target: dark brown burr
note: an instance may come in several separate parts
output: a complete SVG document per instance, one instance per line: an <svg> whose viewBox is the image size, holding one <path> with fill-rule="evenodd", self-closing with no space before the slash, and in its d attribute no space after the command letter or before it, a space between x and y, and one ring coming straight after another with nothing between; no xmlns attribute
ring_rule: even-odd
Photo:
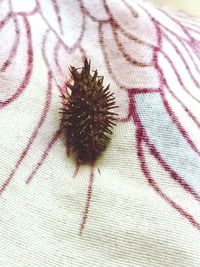
<svg viewBox="0 0 200 267"><path fill-rule="evenodd" d="M71 94L62 95L63 104L62 113L61 127L66 139L66 143L69 150L73 152L78 163L84 163L93 164L99 156L106 148L110 140L112 133L112 129L115 124L117 114L111 111L116 108L114 94L109 91L109 84L105 89L103 85L103 77L98 75L97 69L91 75L90 66L90 61L85 59L83 68L77 68L70 66L69 70L73 81L73 85L67 83L66 86L71 90Z"/></svg>

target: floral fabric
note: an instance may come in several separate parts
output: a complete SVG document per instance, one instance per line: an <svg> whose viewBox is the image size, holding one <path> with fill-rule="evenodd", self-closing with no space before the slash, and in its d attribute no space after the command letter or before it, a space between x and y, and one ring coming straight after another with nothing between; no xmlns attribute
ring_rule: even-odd
<svg viewBox="0 0 200 267"><path fill-rule="evenodd" d="M183 13L165 10L139 0L66 0L27 1L15 0L0 0L0 191L0 266L11 267L43 266L62 267L102 266L111 267L164 267L168 266L187 267L200 266L200 24L199 20ZM85 56L91 60L92 69L103 75L105 84L110 84L111 91L115 93L119 117L110 145L93 167L89 166L81 166L78 170L73 158L67 156L65 142L60 130L60 123L61 93L65 92L65 82L70 80L68 66L82 67Z"/></svg>

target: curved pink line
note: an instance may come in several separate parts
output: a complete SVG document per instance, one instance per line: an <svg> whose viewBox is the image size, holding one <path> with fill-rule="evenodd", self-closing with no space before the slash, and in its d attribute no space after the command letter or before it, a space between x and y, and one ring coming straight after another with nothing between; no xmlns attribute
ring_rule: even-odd
<svg viewBox="0 0 200 267"><path fill-rule="evenodd" d="M199 88L200 86L200 84L193 75L189 66L183 55L182 55L177 46L171 39L168 35L167 37L167 34L164 34L164 36L168 41L174 48L177 54L178 54L182 61L185 67L188 72L191 79L193 81L197 88Z"/></svg>
<svg viewBox="0 0 200 267"><path fill-rule="evenodd" d="M47 67L51 72L54 80L60 92L63 93L63 92L65 85L64 86L64 87L61 86L57 84L56 79L56 78L53 74L52 66L50 65L46 55L47 48L46 50L47 39L50 32L50 31L51 30L47 29L44 34L43 36L42 45L42 55L45 63ZM56 44L56 46L59 42L60 44L59 40L58 40ZM55 50L54 48L54 52L55 54ZM58 61L57 63L59 64Z"/></svg>
<svg viewBox="0 0 200 267"><path fill-rule="evenodd" d="M80 4L82 12L83 13L91 19L96 22L102 22L102 23L107 22L110 20L108 19L104 19L106 20L102 19L98 19L91 14L85 6L82 1L83 0L80 0Z"/></svg>
<svg viewBox="0 0 200 267"><path fill-rule="evenodd" d="M132 14L132 16L136 18L139 17L139 13L135 10L134 10L132 6L128 4L125 0L121 0L124 4L130 11Z"/></svg>
<svg viewBox="0 0 200 267"><path fill-rule="evenodd" d="M59 41L59 39L54 47L54 57L56 65L57 68L59 73L62 75L64 74L62 69L59 63L58 58L58 53L61 45Z"/></svg>
<svg viewBox="0 0 200 267"><path fill-rule="evenodd" d="M134 41L135 43L142 44L147 47L152 49L155 48L155 45L149 42L148 42L145 40L140 39L133 35L132 35L129 33L124 29L115 21L113 22L115 23L111 23L111 26L114 28L116 28L130 40ZM110 21L112 22L112 20Z"/></svg>
<svg viewBox="0 0 200 267"><path fill-rule="evenodd" d="M14 10L13 13L15 13L16 15L23 16L32 16L36 14L38 11L39 13L39 7L38 7L36 2L36 7L34 7L34 9L30 11L25 12L23 11L15 12Z"/></svg>
<svg viewBox="0 0 200 267"><path fill-rule="evenodd" d="M32 75L33 61L33 55L32 42L32 38L31 29L28 21L26 17L23 17L24 22L26 30L27 39L28 41L27 53L28 57L27 64L27 69L24 77L21 83L21 84L17 90L11 97L4 101L0 101L0 108L4 107L9 104L20 96L24 90L28 85L30 81L31 73Z"/></svg>
<svg viewBox="0 0 200 267"><path fill-rule="evenodd" d="M61 132L60 128L53 136L53 137L49 143L48 143L47 147L42 155L40 159L37 163L36 165L29 176L28 177L26 181L26 184L29 184L32 180L35 175L39 169L43 164L45 160L49 154L50 151L56 142L58 138L61 133Z"/></svg>
<svg viewBox="0 0 200 267"><path fill-rule="evenodd" d="M55 13L57 17L58 25L59 25L60 33L63 34L62 20L60 14L60 10L58 5L57 0L51 0L52 3L54 8Z"/></svg>
<svg viewBox="0 0 200 267"><path fill-rule="evenodd" d="M166 57L171 65L171 66L175 73L180 84L184 87L184 85L171 60L162 49L163 33L160 28L158 21L153 17L151 17L151 19L155 27L155 28L157 35L157 47L154 47L154 52L152 62L152 64L157 71L158 72L158 76L160 80L160 89L163 90L166 85L166 80L163 72L158 62L158 53L162 53L164 57ZM145 10L150 17L151 15Z"/></svg>
<svg viewBox="0 0 200 267"><path fill-rule="evenodd" d="M167 31L173 35L178 39L180 39L180 41L183 45L183 42L187 43L195 52L196 57L199 59L200 59L200 56L198 51L196 51L196 46L195 44L196 42L200 44L200 41L196 39L192 36L191 35L188 30L188 29L186 30L180 23L180 27L181 25L185 31L185 35L186 33L187 35L190 40L185 40L184 38L184 40L179 38L179 36L171 31L166 27L162 25L161 26ZM200 32L197 33L200 35Z"/></svg>
<svg viewBox="0 0 200 267"><path fill-rule="evenodd" d="M0 29L2 29L7 22L12 18L12 16L11 12L9 12L4 19L0 21Z"/></svg>
<svg viewBox="0 0 200 267"><path fill-rule="evenodd" d="M183 27L187 28L187 26L191 26L197 29L199 29L200 24L199 20L198 22L196 21L195 23L194 18L196 17L192 17L191 15L191 17L186 19L184 18L180 18L181 20L182 21L178 23L180 23L184 26ZM177 16L175 19L175 16L174 18L177 22Z"/></svg>
<svg viewBox="0 0 200 267"><path fill-rule="evenodd" d="M117 33L112 26L112 30L115 42L119 50L124 57L130 64L135 65L142 67L146 67L151 65L149 64L144 63L137 61L139 60L134 59L128 55L123 47L122 43L120 42L119 37ZM146 44L142 44L140 45L144 45Z"/></svg>
<svg viewBox="0 0 200 267"><path fill-rule="evenodd" d="M71 53L79 47L85 31L85 23L86 23L85 19L85 15L83 12L82 16L83 14L83 20L80 34L74 45L72 47L68 47L65 42L61 39L59 35L56 31L57 30L54 30L47 20L43 14L41 10L41 6L39 9L41 17L48 27L48 30L51 30L55 35L58 39L59 41L63 46L67 52ZM40 5L38 0L36 0L38 4L39 5ZM79 3L80 5L80 2ZM80 8L81 10L81 7Z"/></svg>
<svg viewBox="0 0 200 267"><path fill-rule="evenodd" d="M104 60L105 60L108 71L112 78L119 87L121 87L121 86L120 82L116 79L115 75L113 74L111 66L109 62L108 55L105 49L105 44L103 35L102 26L104 24L100 23L99 24L98 29L99 41L100 45L101 45L104 58ZM123 88L128 89L130 89L124 86L123 87Z"/></svg>
<svg viewBox="0 0 200 267"><path fill-rule="evenodd" d="M195 61L193 56L192 56L191 52L186 45L181 39L180 41L182 45L186 51L190 58L190 59L194 65L195 68L198 73L200 74L200 69ZM196 54L197 58L199 58L200 59L200 56L198 57ZM193 49L193 46L192 48L190 44L191 49Z"/></svg>
<svg viewBox="0 0 200 267"><path fill-rule="evenodd" d="M200 31L195 30L192 28L188 26L183 26L180 22L175 19L171 17L169 18L171 19L180 26L189 39L189 40L182 38L182 39L174 32L169 29L168 28L157 21L158 24L160 24L160 26L173 35L183 43L183 39L196 53L195 54L200 60L200 56L198 51L196 51L195 42L198 42L200 45L200 41L195 38L191 35L189 31L192 31L200 35ZM164 12L163 9L162 12ZM169 14L166 15L169 16Z"/></svg>
<svg viewBox="0 0 200 267"><path fill-rule="evenodd" d="M33 8L33 10L25 12L24 11L20 11L18 12L14 11L13 6L11 0L9 0L9 7L11 11L14 15L14 16L18 15L23 16L30 16L34 15L38 12L40 7L39 6L36 0L35 2L36 6Z"/></svg>
<svg viewBox="0 0 200 267"><path fill-rule="evenodd" d="M112 27L112 28L116 29L116 28L120 30L127 38L139 44L142 44L147 46L151 48L154 48L154 45L136 37L133 35L132 35L125 30L115 19L110 11L110 10L106 2L106 0L103 0L105 10L106 10L108 15L109 15L110 18L108 22L110 22L110 23ZM101 24L104 24L102 21ZM104 22L107 23L107 22L108 21Z"/></svg>
<svg viewBox="0 0 200 267"><path fill-rule="evenodd" d="M62 67L60 66L58 58L59 58L58 53L61 46L61 44L59 40L56 43L55 47L54 45L54 50L53 54L54 54L55 63L59 73L63 76L64 74ZM85 50L80 46L79 49L82 56L82 60L84 63L85 58L87 58ZM47 59L46 57L46 61L47 63ZM50 67L49 63L48 66ZM65 49L64 46L63 49ZM67 50L66 53L68 53ZM58 85L57 85L58 87L60 86ZM60 91L62 92L61 89Z"/></svg>
<svg viewBox="0 0 200 267"><path fill-rule="evenodd" d="M200 59L200 43L198 44L199 46L197 49L196 45L197 41L194 40L190 43L192 44L189 44L193 50L195 54L195 55L198 59L199 61Z"/></svg>
<svg viewBox="0 0 200 267"><path fill-rule="evenodd" d="M200 195L188 184L187 184L183 178L179 177L177 173L165 162L156 148L153 144L152 145L148 139L149 138L145 138L145 142L149 148L151 155L153 155L156 160L158 161L165 171L169 173L172 178L177 182L189 193L194 196L195 199L199 202L200 202Z"/></svg>
<svg viewBox="0 0 200 267"><path fill-rule="evenodd" d="M160 9L158 10L170 19L175 23L181 27L181 28L187 36L191 39L193 39L193 37L189 34L188 29L190 29L190 26L183 25L182 23L175 18L173 17L168 13L162 9ZM173 34L177 36L178 35L174 32L173 32L164 25L161 23L160 23L165 29L169 31ZM187 41L189 40L182 38L186 41ZM196 32L200 34L200 31Z"/></svg>
<svg viewBox="0 0 200 267"><path fill-rule="evenodd" d="M128 91L130 95L145 94L156 93L160 93L160 89L156 89L152 88L149 89L145 88L141 89L139 88L133 88ZM129 100L128 114L124 117L117 119L117 122L127 122L131 120L132 118L132 114L130 101Z"/></svg>
<svg viewBox="0 0 200 267"><path fill-rule="evenodd" d="M145 94L154 93L158 93L160 92L160 88L140 88L135 87L131 88L128 90L133 91L134 94Z"/></svg>
<svg viewBox="0 0 200 267"><path fill-rule="evenodd" d="M190 26L187 26L187 28L188 30L193 32L199 35L200 35L200 30L195 29ZM197 39L192 36L191 37L191 38L196 40L199 41Z"/></svg>
<svg viewBox="0 0 200 267"><path fill-rule="evenodd" d="M89 178L89 182L88 186L87 195L85 206L83 213L82 222L81 220L80 228L80 232L79 230L80 236L83 232L83 231L85 228L87 221L90 207L92 195L94 183L94 166L91 166L90 174Z"/></svg>
<svg viewBox="0 0 200 267"><path fill-rule="evenodd" d="M137 143L138 157L140 161L141 167L146 178L149 184L160 196L162 198L172 207L180 213L178 214L180 214L190 222L192 226L193 226L200 231L200 224L196 221L192 215L187 212L180 206L164 193L160 188L151 175L151 174L147 165L142 147L142 141L144 142L144 140L142 140L138 135L141 133L137 134Z"/></svg>
<svg viewBox="0 0 200 267"><path fill-rule="evenodd" d="M163 104L172 121L176 126L182 135L193 150L200 156L200 151L196 145L192 140L187 132L181 124L177 117L171 108L167 100L162 90L160 94L163 102Z"/></svg>
<svg viewBox="0 0 200 267"><path fill-rule="evenodd" d="M147 165L146 162L143 151L142 146L142 142L145 142L147 145L150 144L146 133L138 114L136 108L134 94L133 96L130 92L129 94L130 106L130 112L131 112L134 123L137 128L136 133L137 146L138 156L141 166L141 168L148 182L159 195L174 208L185 218L196 228L200 231L200 224L188 213L178 205L172 200L164 193L162 191L156 183L152 176L151 175ZM153 155L158 161L163 169L168 172L171 177L177 182L188 192L197 200L199 201L200 197L183 179L166 164L155 149L155 148L152 144L151 147L151 151L150 151Z"/></svg>
<svg viewBox="0 0 200 267"><path fill-rule="evenodd" d="M131 114L127 114L126 116L121 118L117 119L117 122L123 122L121 123L129 122L131 119Z"/></svg>
<svg viewBox="0 0 200 267"><path fill-rule="evenodd" d="M199 150L186 131L179 121L175 114L170 107L167 101L163 92L163 90L165 87L169 87L166 80L163 72L159 64L158 63L158 55L159 49L155 48L154 50L154 54L152 63L158 72L160 80L160 87L161 89L160 94L165 108L171 118L173 123L175 123L176 126L179 130L182 135L188 143L193 150L199 155L200 155L200 151ZM162 46L162 43L163 35L161 30L158 24L154 18L152 18L152 22L153 22L156 28L158 39L158 45L160 48L161 50Z"/></svg>
<svg viewBox="0 0 200 267"><path fill-rule="evenodd" d="M193 121L200 130L200 123L190 110L185 106L182 102L174 93L168 86L166 87L168 91L176 101L180 104L187 114Z"/></svg>
<svg viewBox="0 0 200 267"><path fill-rule="evenodd" d="M145 141L150 148L150 152L154 154L153 155L158 161L161 165L164 170L168 172L169 172L170 176L177 182L187 191L192 195L195 196L193 197L199 201L200 201L200 197L196 191L187 183L185 182L183 178L182 178L174 171L172 169L162 158L159 153L156 149L154 145L150 142L144 127L141 121L136 109L136 105L135 94L134 94L131 92L129 92L129 102L130 100L129 112L130 116L132 116L134 122L137 128L141 130L142 131L142 135L145 137Z"/></svg>
<svg viewBox="0 0 200 267"><path fill-rule="evenodd" d="M51 90L52 90L51 87L52 76L50 72L48 74L48 87L47 92L45 105L43 110L39 121L33 132L30 137L27 144L26 145L21 154L14 167L8 177L4 182L0 188L0 196L13 178L16 172L20 166L27 154L33 144L33 143L39 132L46 118L49 108L51 100L52 93Z"/></svg>
<svg viewBox="0 0 200 267"><path fill-rule="evenodd" d="M45 52L46 52L46 45L48 36L50 32L50 31L51 30L47 29L44 34L43 36L42 45L42 55L44 59L46 66L47 64L48 69L51 69ZM51 73L53 73L52 70L51 71Z"/></svg>
<svg viewBox="0 0 200 267"><path fill-rule="evenodd" d="M106 64L108 71L114 81L118 86L118 87L122 88L126 90L128 90L132 89L132 88L122 85L118 80L115 74L113 73L112 68L109 61L108 54L106 51L105 47L105 43L104 40L102 26L104 25L101 23L100 22L98 28L99 42L101 46L104 58L104 60ZM143 89L141 88L140 88L141 90Z"/></svg>
<svg viewBox="0 0 200 267"><path fill-rule="evenodd" d="M168 103L162 90L160 93L161 97L162 97L163 103L167 111L173 122L174 122L181 133L186 140L194 151L199 155L200 155L200 152L197 147L194 143L190 138L184 128L181 124L177 118L175 114L170 107ZM162 85L169 89L171 88L169 87L162 71L160 67L157 62L157 64L156 68L159 72L160 73L160 77L162 77ZM182 83L182 81L180 77L179 81L184 89L192 96L187 90ZM177 69L173 68L173 65L171 65L173 69L176 72L176 70ZM172 64L171 59L169 59L169 60ZM168 58L167 54L166 57ZM178 75L177 77L180 75L176 74ZM165 53L164 54L165 56ZM196 101L196 98L195 99Z"/></svg>
<svg viewBox="0 0 200 267"><path fill-rule="evenodd" d="M188 27L184 27L180 22L175 19L171 17L169 18L171 19L182 28L183 31L189 39L189 40L182 38L181 40L183 43L183 40L187 43L196 51L195 44L196 40L198 42L193 36L192 37L188 30L190 28ZM138 4L149 16L152 20L158 29L158 24L160 26L167 31L173 35L177 37L176 38L180 39L180 37L174 32L169 29L164 25L157 20L155 19L157 18L153 17L152 16L147 10L147 9ZM196 55L200 60L200 56L198 52L197 51ZM161 10L159 11L164 12L164 10ZM164 15L169 16L169 14L166 14ZM196 33L200 34L200 31Z"/></svg>
<svg viewBox="0 0 200 267"><path fill-rule="evenodd" d="M187 30L180 22L173 18L168 14L165 13L164 10L158 10L170 19L176 24L180 27L187 36L190 40L191 39L191 35L189 34ZM171 30L164 25L163 24L163 23L157 20L156 20L155 16L154 19L156 22L158 24L163 28L169 32L173 35L176 36L177 39L180 39L181 38L187 42L189 41L183 37L181 37L175 32ZM151 16L151 15L146 9L145 11Z"/></svg>
<svg viewBox="0 0 200 267"><path fill-rule="evenodd" d="M184 91L194 100L199 103L200 103L200 101L194 96L191 93L185 86L182 79L177 70L172 61L167 54L163 51L159 51L165 58L169 63L176 76L179 83ZM162 71L160 67L160 71L164 77L164 75ZM165 84L167 83L165 80Z"/></svg>
<svg viewBox="0 0 200 267"><path fill-rule="evenodd" d="M15 16L14 18L15 28L16 37L14 42L7 59L4 63L0 69L0 73L1 72L7 71L6 70L10 65L17 52L17 48L19 44L20 36L19 25L17 20ZM10 15L9 18L10 19L11 19ZM9 21L8 19L7 23Z"/></svg>

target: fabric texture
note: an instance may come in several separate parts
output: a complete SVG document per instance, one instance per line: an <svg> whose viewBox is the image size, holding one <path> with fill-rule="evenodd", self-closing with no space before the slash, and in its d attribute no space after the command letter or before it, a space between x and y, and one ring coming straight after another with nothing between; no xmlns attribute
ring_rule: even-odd
<svg viewBox="0 0 200 267"><path fill-rule="evenodd" d="M0 199L0 266L5 267L65 267L99 266L114 267L200 267L200 55L200 24L199 20L181 12L174 12L156 7L140 0L52 0L40 1L0 0ZM82 67L85 56L91 60L92 69L104 76L105 85L110 84L111 91L115 93L118 108L119 120L114 130L112 141L94 166L82 166L78 169L72 157L67 156L64 138L60 131L60 123L61 93L65 92L65 82L70 80L68 66Z"/></svg>

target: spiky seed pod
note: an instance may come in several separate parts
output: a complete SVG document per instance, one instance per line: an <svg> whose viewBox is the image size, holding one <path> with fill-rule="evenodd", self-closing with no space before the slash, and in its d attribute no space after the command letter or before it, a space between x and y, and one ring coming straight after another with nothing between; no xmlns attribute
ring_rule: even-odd
<svg viewBox="0 0 200 267"><path fill-rule="evenodd" d="M90 60L85 59L84 65L81 69L70 66L70 72L74 83L73 85L67 84L65 85L72 90L70 95L62 95L63 103L61 126L66 137L67 145L70 151L72 150L75 154L76 160L80 163L94 163L98 157L106 148L110 140L112 129L115 124L117 114L111 111L116 108L114 94L109 92L109 84L105 89L103 85L103 77L98 75L97 69L92 76L90 69Z"/></svg>

